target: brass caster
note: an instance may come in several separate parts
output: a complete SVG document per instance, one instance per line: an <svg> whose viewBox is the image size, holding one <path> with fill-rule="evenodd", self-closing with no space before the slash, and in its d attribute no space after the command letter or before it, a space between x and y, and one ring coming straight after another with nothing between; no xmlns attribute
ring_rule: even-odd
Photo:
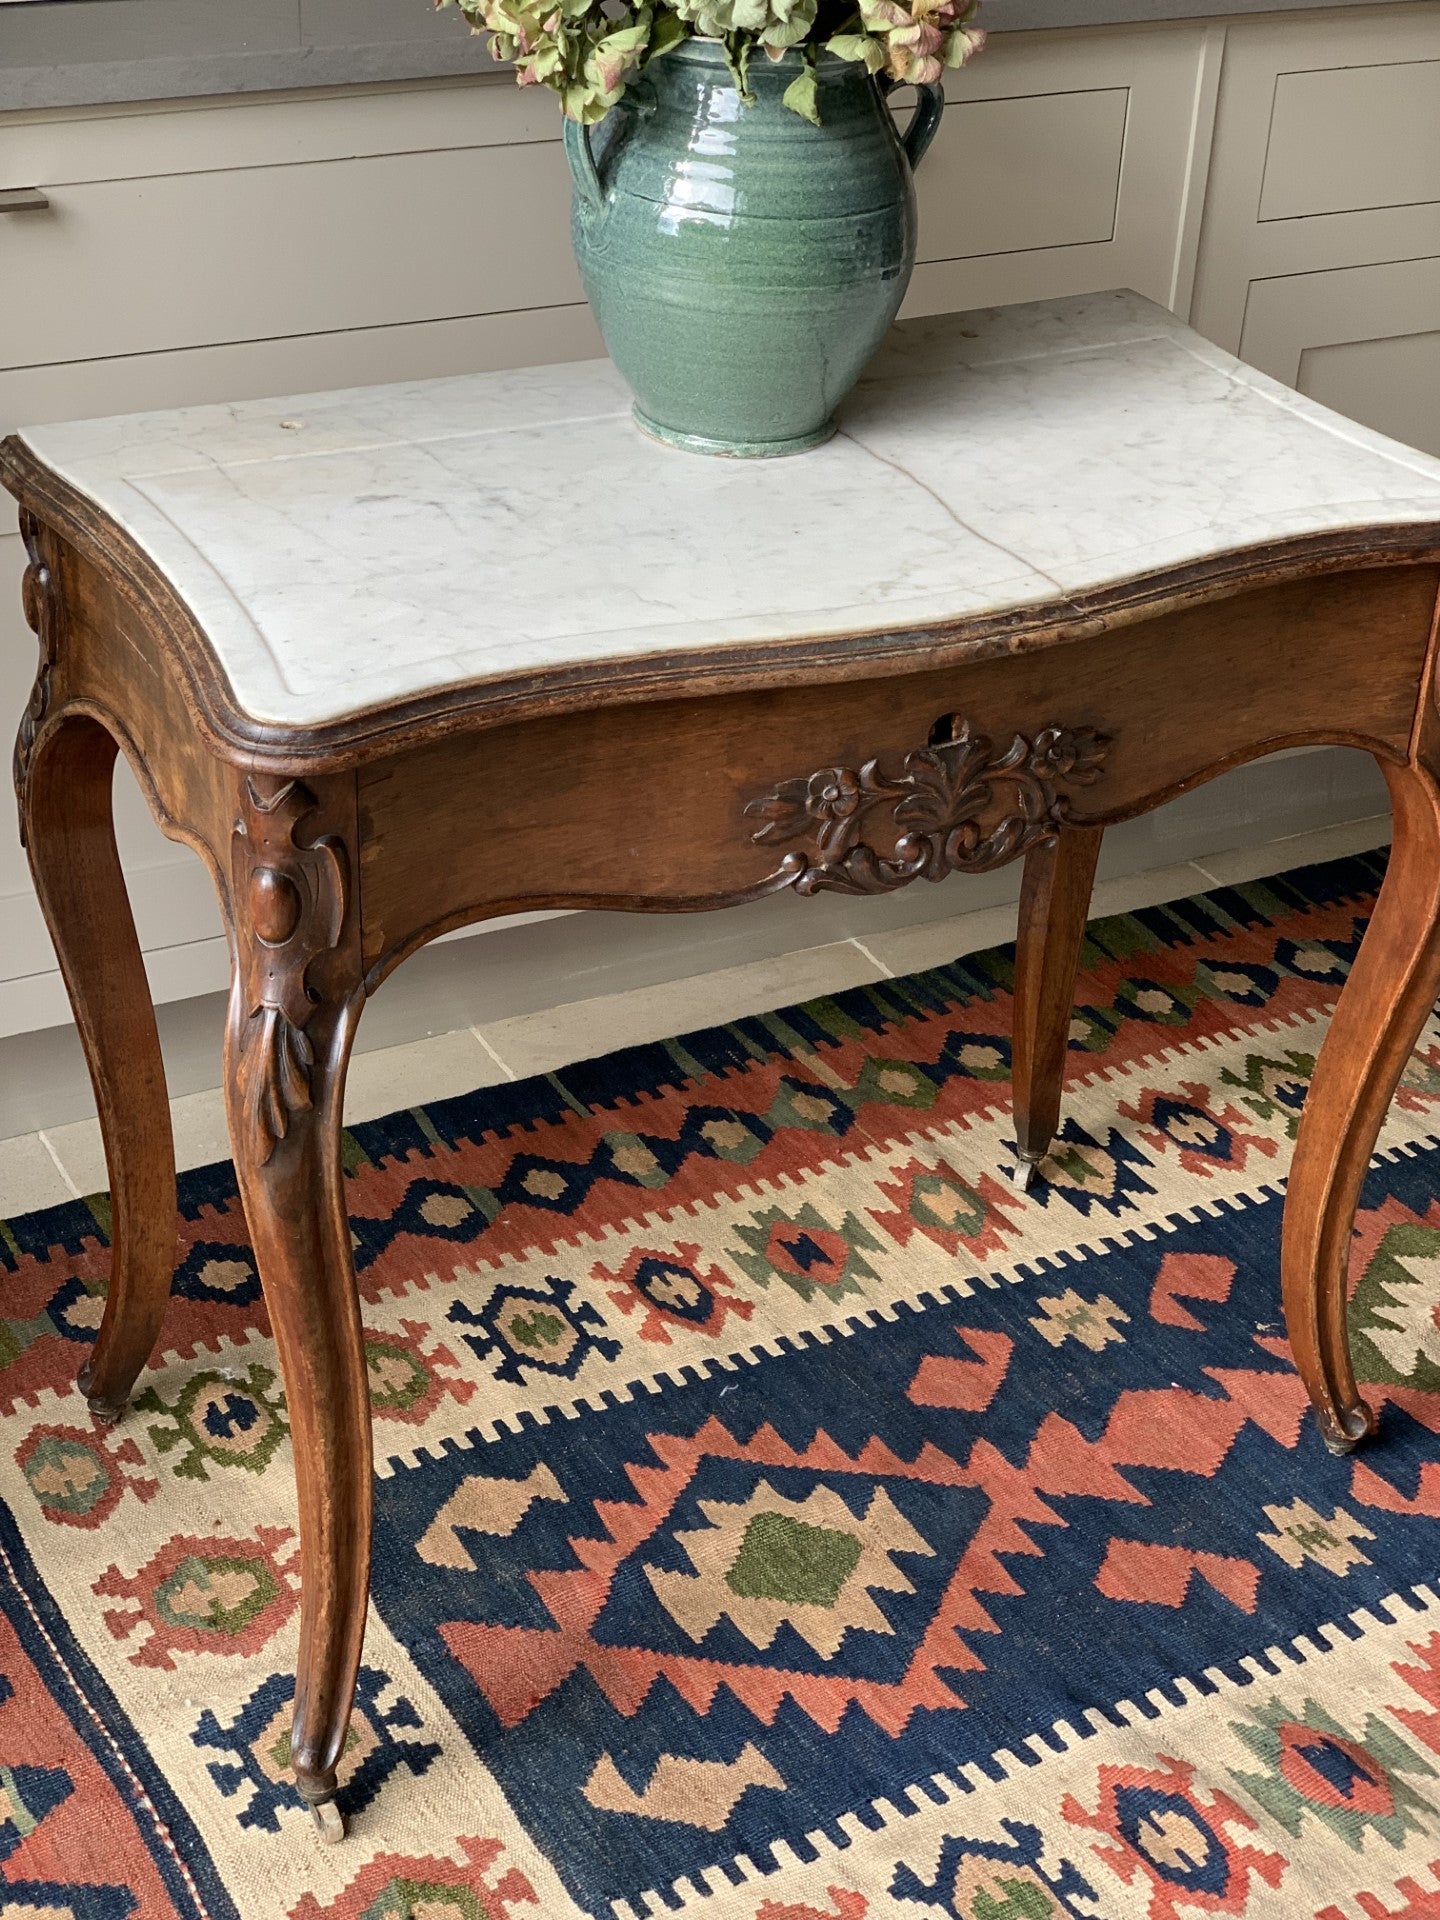
<svg viewBox="0 0 1440 1920"><path fill-rule="evenodd" d="M1039 1161L1021 1158L1017 1160L1012 1177L1013 1183L1020 1192L1028 1192L1033 1184L1037 1174Z"/></svg>
<svg viewBox="0 0 1440 1920"><path fill-rule="evenodd" d="M310 1808L319 1841L327 1846L340 1844L346 1838L346 1827L344 1817L333 1798L315 1803Z"/></svg>
<svg viewBox="0 0 1440 1920"><path fill-rule="evenodd" d="M1316 1417L1324 1445L1332 1456L1343 1457L1355 1451L1357 1447L1375 1431L1377 1422L1373 1409L1363 1399L1346 1412L1341 1421L1328 1411L1316 1408Z"/></svg>

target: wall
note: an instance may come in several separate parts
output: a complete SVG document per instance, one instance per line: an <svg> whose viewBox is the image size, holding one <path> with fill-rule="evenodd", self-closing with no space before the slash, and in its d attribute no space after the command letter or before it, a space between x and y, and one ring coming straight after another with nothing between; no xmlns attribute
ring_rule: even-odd
<svg viewBox="0 0 1440 1920"><path fill-rule="evenodd" d="M0 305L0 432L20 423L584 356L600 349L568 252L568 186L552 105L497 78L462 77L410 84L0 115L0 186L42 184L51 210L0 217L0 282L22 293ZM907 312L941 311L1127 284L1173 307L1282 377L1440 451L1434 404L1440 250L1440 13L1430 4L1367 9L1364 32L1327 15L998 36L986 56L950 81L952 105L921 178L923 249ZM160 840L127 780L119 796L122 842L156 995L173 1000L221 986L226 966L208 883L190 855ZM1380 806L1367 766L1317 755L1277 782L1275 768L1232 777L1149 828L1161 857L1175 857ZM0 1035L61 1022L68 1011L17 844L0 839ZM18 615L19 540L0 536L0 712L18 713L33 669L33 644ZM554 934L562 973L586 937L580 920ZM1429 402L1411 398L1429 368Z"/></svg>

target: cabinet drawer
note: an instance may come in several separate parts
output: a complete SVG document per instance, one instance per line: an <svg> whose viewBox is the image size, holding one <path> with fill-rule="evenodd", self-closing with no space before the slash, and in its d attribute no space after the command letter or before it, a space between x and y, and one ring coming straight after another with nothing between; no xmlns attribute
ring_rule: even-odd
<svg viewBox="0 0 1440 1920"><path fill-rule="evenodd" d="M6 279L25 293L0 309L0 367L17 367L547 306L583 299L568 243L570 180L559 142L371 156L344 161L78 183L53 190L51 212L14 217L5 228Z"/></svg>
<svg viewBox="0 0 1440 1920"><path fill-rule="evenodd" d="M582 302L540 309L218 345L0 371L0 435L26 425L282 395L441 377L600 356L605 351L587 305Z"/></svg>
<svg viewBox="0 0 1440 1920"><path fill-rule="evenodd" d="M1328 14L1287 14L1228 24L1190 320L1202 333L1294 383L1299 349L1283 373L1254 341L1271 326L1268 312L1305 307L1303 288L1267 294L1261 289L1279 281L1430 259L1440 252L1440 6L1428 0L1412 6L1338 7ZM1383 308L1371 332L1397 338L1402 329ZM1436 325L1433 307L1419 330Z"/></svg>
<svg viewBox="0 0 1440 1920"><path fill-rule="evenodd" d="M1301 357L1297 382L1300 391L1341 412L1430 453L1440 456L1440 329L1425 333L1332 343L1306 348Z"/></svg>
<svg viewBox="0 0 1440 1920"><path fill-rule="evenodd" d="M937 261L1109 241L1114 235L1130 89L1116 87L989 100L951 100L939 133L916 178L920 207L920 258Z"/></svg>
<svg viewBox="0 0 1440 1920"><path fill-rule="evenodd" d="M1402 442L1440 457L1440 257L1285 276L1256 281L1250 290L1242 349L1245 359L1316 400Z"/></svg>
<svg viewBox="0 0 1440 1920"><path fill-rule="evenodd" d="M200 170L51 186L52 211L13 220L5 231L7 263L28 294L0 317L0 368L18 368L534 309L584 299L569 248L570 180L560 145L555 139L274 166ZM1109 241L1114 232L1130 90L1117 87L954 103L921 173L921 258L931 261Z"/></svg>
<svg viewBox="0 0 1440 1920"><path fill-rule="evenodd" d="M1277 74L1259 217L1268 221L1440 201L1440 58ZM1436 22L1436 40L1440 48L1440 21Z"/></svg>

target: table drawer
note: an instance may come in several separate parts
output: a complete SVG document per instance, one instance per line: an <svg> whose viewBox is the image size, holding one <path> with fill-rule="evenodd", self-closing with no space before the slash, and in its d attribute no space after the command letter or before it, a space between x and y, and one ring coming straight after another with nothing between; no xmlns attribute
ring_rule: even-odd
<svg viewBox="0 0 1440 1920"><path fill-rule="evenodd" d="M482 908L708 906L774 886L785 861L827 859L808 795L833 779L861 795L866 764L877 761L881 786L909 755L966 730L979 765L1020 735L1032 745L1055 728L1092 741L1094 777L1060 787L1071 819L1104 825L1129 818L1270 747L1347 736L1400 758L1407 748L1436 599L1437 570L1419 566L1295 581L1160 615L1076 642L1069 664L1048 647L882 679L824 680L689 700L619 707L599 687L581 710L461 733L360 766L365 964L385 972L423 931L461 924ZM1021 830L1038 802L1033 787L1020 800L1003 780L985 790L982 833ZM865 813L867 846L888 861L917 819L892 803ZM852 891L874 894L901 882L861 878ZM773 843L762 843L757 819L784 822Z"/></svg>

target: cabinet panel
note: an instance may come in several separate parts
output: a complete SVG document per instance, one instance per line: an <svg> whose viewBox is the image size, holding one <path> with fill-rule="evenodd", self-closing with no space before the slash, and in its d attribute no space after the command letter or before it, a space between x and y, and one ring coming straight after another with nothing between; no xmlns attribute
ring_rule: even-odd
<svg viewBox="0 0 1440 1920"><path fill-rule="evenodd" d="M917 178L921 218L921 258L932 261L1110 241L1114 236L1129 97L1128 89L1115 88L985 101L961 101L950 105L941 131ZM976 181L988 183L984 192L974 191Z"/></svg>
<svg viewBox="0 0 1440 1920"><path fill-rule="evenodd" d="M1440 456L1440 330L1385 339L1361 340L1308 348L1301 354L1297 382L1301 392L1384 433Z"/></svg>
<svg viewBox="0 0 1440 1920"><path fill-rule="evenodd" d="M1440 456L1440 261L1439 257L1261 280L1251 288L1242 343L1243 357L1269 374L1377 430Z"/></svg>
<svg viewBox="0 0 1440 1920"><path fill-rule="evenodd" d="M536 310L270 339L0 371L0 434L28 424L427 378L594 357L605 351L588 305L583 301Z"/></svg>
<svg viewBox="0 0 1440 1920"><path fill-rule="evenodd" d="M1440 200L1440 59L1427 61L1279 74L1277 78L1260 210L1262 221Z"/></svg>
<svg viewBox="0 0 1440 1920"><path fill-rule="evenodd" d="M0 182L38 184L51 188L85 182L346 160L367 156L555 140L557 110L552 96L537 89L519 89L505 73L448 82L334 90L310 95L263 96L77 110L43 118L0 116Z"/></svg>
<svg viewBox="0 0 1440 1920"><path fill-rule="evenodd" d="M458 85L0 123L0 172L47 187L53 211L11 219L0 238L25 300L0 307L0 422L11 423L444 372L596 351L568 241L570 188L552 103L504 84ZM1186 274L1209 123L1196 107L1214 34L1182 30L1004 37L975 65L949 77L950 111L920 173L922 263L910 312L1130 284L1168 303Z"/></svg>
<svg viewBox="0 0 1440 1920"><path fill-rule="evenodd" d="M1193 323L1219 345L1240 352L1252 282L1440 255L1440 6L1428 4L1373 9L1359 28L1340 13L1229 24L1191 316Z"/></svg>
<svg viewBox="0 0 1440 1920"><path fill-rule="evenodd" d="M947 80L947 119L916 180L922 209L920 258L906 313L919 314L1129 286L1166 305L1187 305L1205 183L1223 29L1185 26L1164 30L996 36L983 57Z"/></svg>
<svg viewBox="0 0 1440 1920"><path fill-rule="evenodd" d="M530 145L371 157L338 165L312 164L82 184L56 191L49 214L13 217L6 228L6 272L28 291L24 302L6 302L0 321L0 365L10 367L574 302L583 297L568 241L570 182L558 142Z"/></svg>

